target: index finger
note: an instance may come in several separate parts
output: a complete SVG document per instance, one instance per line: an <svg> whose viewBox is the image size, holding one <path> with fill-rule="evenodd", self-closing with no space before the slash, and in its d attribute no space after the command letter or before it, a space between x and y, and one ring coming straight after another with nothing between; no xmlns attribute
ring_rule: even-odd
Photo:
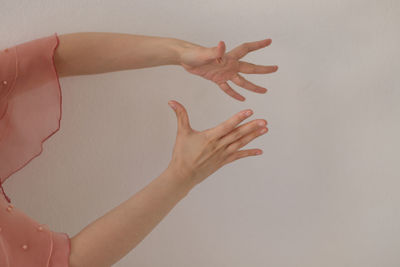
<svg viewBox="0 0 400 267"><path fill-rule="evenodd" d="M244 43L227 53L237 59L241 59L243 57L248 53L252 51L257 50L261 48L265 47L271 44L272 40L270 39L264 39L264 40L252 42L248 42Z"/></svg>
<svg viewBox="0 0 400 267"><path fill-rule="evenodd" d="M253 114L252 110L251 109L247 109L240 112L236 114L232 117L224 122L213 128L208 130L208 134L210 138L216 140L229 133L237 127L237 125Z"/></svg>

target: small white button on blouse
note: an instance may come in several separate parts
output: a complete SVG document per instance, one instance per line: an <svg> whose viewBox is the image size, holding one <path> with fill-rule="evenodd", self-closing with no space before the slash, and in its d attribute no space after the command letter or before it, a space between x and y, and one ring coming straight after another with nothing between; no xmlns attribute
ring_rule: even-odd
<svg viewBox="0 0 400 267"><path fill-rule="evenodd" d="M2 83L5 85L7 85L7 81L5 79Z"/></svg>
<svg viewBox="0 0 400 267"><path fill-rule="evenodd" d="M39 230L37 231L43 231L43 227L41 226L40 225L37 229Z"/></svg>
<svg viewBox="0 0 400 267"><path fill-rule="evenodd" d="M7 208L8 213L9 212L13 209L13 205L10 204Z"/></svg>
<svg viewBox="0 0 400 267"><path fill-rule="evenodd" d="M22 249L26 251L28 248L28 246L26 245L24 245L23 244Z"/></svg>

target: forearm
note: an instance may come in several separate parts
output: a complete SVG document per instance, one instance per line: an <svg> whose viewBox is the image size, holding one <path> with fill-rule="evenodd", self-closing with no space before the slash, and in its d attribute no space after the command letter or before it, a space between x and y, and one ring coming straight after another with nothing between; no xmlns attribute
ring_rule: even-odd
<svg viewBox="0 0 400 267"><path fill-rule="evenodd" d="M179 178L174 171L167 168L163 173L140 191L118 206L108 212L87 226L75 236L71 238L70 267L109 267L117 262L140 243L170 211L179 201L185 197L194 186L194 184L186 182Z"/></svg>
<svg viewBox="0 0 400 267"><path fill-rule="evenodd" d="M65 76L94 74L124 70L150 67L162 65L179 65L181 51L187 46L196 45L185 41L173 38L149 36L117 33L95 32L79 32L74 33L59 35L60 42L55 54L55 63L57 71L60 77Z"/></svg>

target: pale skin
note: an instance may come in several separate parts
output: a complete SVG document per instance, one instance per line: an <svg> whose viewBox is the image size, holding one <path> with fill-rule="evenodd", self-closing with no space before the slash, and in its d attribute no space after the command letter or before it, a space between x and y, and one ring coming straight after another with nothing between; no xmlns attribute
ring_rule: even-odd
<svg viewBox="0 0 400 267"><path fill-rule="evenodd" d="M88 225L71 239L70 267L109 267L116 263L139 244L160 222L191 190L224 165L244 157L255 156L260 149L238 150L268 131L266 119L258 119L238 125L253 114L251 109L242 110L217 126L203 131L198 131L191 128L188 115L183 105L173 100L168 102L177 116L177 134L171 160L167 168L146 186L128 199ZM242 102L246 99L231 88L226 81L230 80L239 86L256 93L264 94L267 90L246 80L239 72L249 74L265 74L275 72L278 67L257 65L239 60L249 52L266 47L271 43L271 39L244 43L225 54L225 43L221 41L217 46L208 48L178 39L128 34L83 32L59 35L60 43L55 54L55 64L59 77L94 74L164 65L180 65L188 72L205 78L213 82L228 95Z"/></svg>

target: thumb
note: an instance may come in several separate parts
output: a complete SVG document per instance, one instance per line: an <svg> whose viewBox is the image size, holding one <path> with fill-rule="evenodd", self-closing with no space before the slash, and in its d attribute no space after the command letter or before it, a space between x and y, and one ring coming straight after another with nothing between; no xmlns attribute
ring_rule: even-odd
<svg viewBox="0 0 400 267"><path fill-rule="evenodd" d="M218 58L222 57L225 53L225 51L226 47L224 42L222 41L221 40L218 44L218 46L214 48L214 51L215 55L214 59L217 58Z"/></svg>
<svg viewBox="0 0 400 267"><path fill-rule="evenodd" d="M183 105L176 101L172 100L168 102L168 103L173 110L174 110L177 117L178 123L178 133L181 132L186 133L192 130L190 125L188 115L186 110Z"/></svg>
<svg viewBox="0 0 400 267"><path fill-rule="evenodd" d="M216 47L211 47L209 50L207 61L210 61L218 59L222 57L225 53L225 51L226 47L224 42L222 41L220 41Z"/></svg>

